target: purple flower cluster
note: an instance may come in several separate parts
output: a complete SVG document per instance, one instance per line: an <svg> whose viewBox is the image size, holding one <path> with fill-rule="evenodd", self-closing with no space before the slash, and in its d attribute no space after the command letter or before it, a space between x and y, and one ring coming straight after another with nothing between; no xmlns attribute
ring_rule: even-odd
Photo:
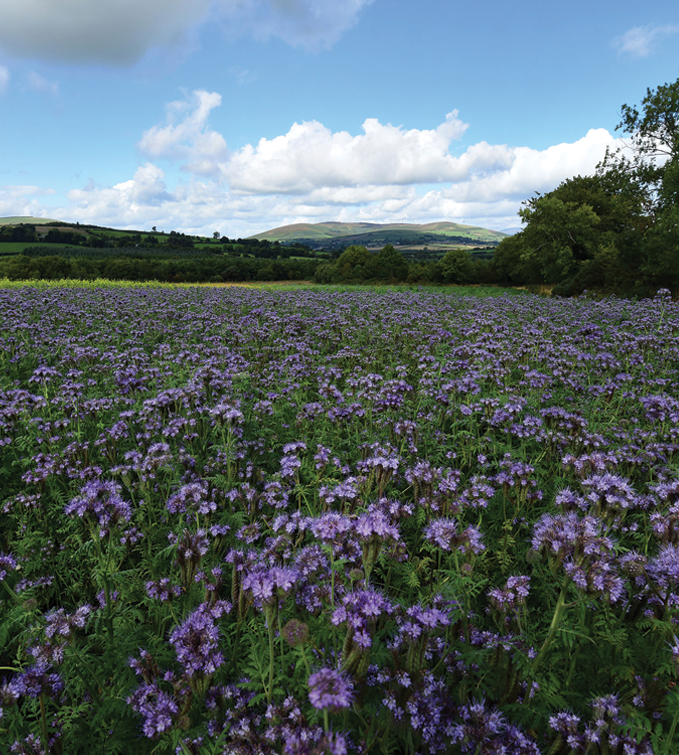
<svg viewBox="0 0 679 755"><path fill-rule="evenodd" d="M178 585L172 585L170 578L161 578L160 580L150 581L146 582L146 592L149 598L167 602L181 595L181 587Z"/></svg>
<svg viewBox="0 0 679 755"><path fill-rule="evenodd" d="M142 683L127 699L127 704L131 706L132 710L142 716L142 729L145 736L151 739L156 739L172 727L179 713L179 706L173 695L163 690L156 683Z"/></svg>
<svg viewBox="0 0 679 755"><path fill-rule="evenodd" d="M251 597L256 606L260 607L273 605L295 587L299 575L295 568L287 567L266 567L258 566L244 576L242 583L242 591Z"/></svg>
<svg viewBox="0 0 679 755"><path fill-rule="evenodd" d="M591 595L598 595L614 602L620 600L624 592L624 583L619 575L614 555L613 542L602 534L603 523L594 516L579 517L575 512L557 515L545 514L534 525L532 541L532 548L535 553L547 559L553 569L562 567L579 590Z"/></svg>
<svg viewBox="0 0 679 755"><path fill-rule="evenodd" d="M613 694L593 699L590 704L592 708L592 721L581 730L581 717L569 711L562 711L549 718L549 727L559 734L559 741L564 743L574 755L583 755L596 748L600 751L619 752L629 755L655 755L648 736L637 738L629 734L630 724L622 712L617 694Z"/></svg>
<svg viewBox="0 0 679 755"><path fill-rule="evenodd" d="M200 514L206 515L215 512L217 507L216 502L209 497L207 484L204 480L199 482L192 482L182 486L167 500L166 508L171 514L184 513L188 511L194 511Z"/></svg>
<svg viewBox="0 0 679 755"><path fill-rule="evenodd" d="M17 560L10 554L0 552L0 581L4 580L8 574L8 570L13 571L17 570L18 566Z"/></svg>
<svg viewBox="0 0 679 755"><path fill-rule="evenodd" d="M63 608L59 609L53 609L46 614L46 619L45 636L50 640L57 638L70 638L75 629L84 629L88 619L93 610L91 605L86 604L81 606L71 615L67 614Z"/></svg>
<svg viewBox="0 0 679 755"><path fill-rule="evenodd" d="M458 714L461 722L452 726L451 741L459 745L461 752L467 755L493 755L497 753L506 753L506 755L541 755L537 744L524 732L507 722L506 718L496 709L487 705L484 699L460 706Z"/></svg>
<svg viewBox="0 0 679 755"><path fill-rule="evenodd" d="M354 696L353 686L347 677L340 672L329 668L323 668L310 676L308 680L309 694L309 699L312 705L319 710L328 709L334 713L350 706Z"/></svg>
<svg viewBox="0 0 679 755"><path fill-rule="evenodd" d="M372 644L371 630L382 615L391 615L394 610L392 603L381 593L371 590L360 590L346 594L342 599L341 604L334 610L331 620L332 624L336 626L346 622L352 642L364 649L370 648Z"/></svg>
<svg viewBox="0 0 679 755"><path fill-rule="evenodd" d="M460 532L458 521L454 519L433 519L424 530L424 536L429 542L445 551L459 550L463 554L470 553L479 555L486 547L482 542L482 533L475 527L470 525Z"/></svg>
<svg viewBox="0 0 679 755"><path fill-rule="evenodd" d="M88 481L81 489L80 495L73 499L66 506L64 510L68 516L77 516L97 523L100 537L105 537L111 529L121 522L130 522L132 511L130 503L122 499L120 485L111 481L94 480Z"/></svg>
<svg viewBox="0 0 679 755"><path fill-rule="evenodd" d="M491 589L488 593L490 603L493 610L499 613L505 614L514 611L521 606L525 606L530 587L530 577L523 575L521 576L510 576L507 580L505 588L501 590L496 588Z"/></svg>
<svg viewBox="0 0 679 755"><path fill-rule="evenodd" d="M193 580L197 570L199 568L203 558L208 552L210 544L205 529L198 529L195 533L185 529L177 542L177 561L180 567L182 582L186 588Z"/></svg>
<svg viewBox="0 0 679 755"><path fill-rule="evenodd" d="M215 605L202 604L194 611L179 625L173 629L169 638L170 642L174 647L178 660L186 677L210 677L224 662L224 655L219 649L219 631L216 621L229 612L231 608L230 604L225 601L218 601Z"/></svg>

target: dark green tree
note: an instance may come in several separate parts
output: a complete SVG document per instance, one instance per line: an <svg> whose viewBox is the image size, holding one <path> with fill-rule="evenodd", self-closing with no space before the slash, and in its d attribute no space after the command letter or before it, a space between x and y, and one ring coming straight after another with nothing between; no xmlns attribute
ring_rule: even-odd
<svg viewBox="0 0 679 755"><path fill-rule="evenodd" d="M443 283L461 284L474 282L474 267L472 259L469 253L463 249L450 249L440 261Z"/></svg>
<svg viewBox="0 0 679 755"><path fill-rule="evenodd" d="M337 261L336 266L339 281L362 280L366 278L368 268L372 266L372 256L365 246L353 245L347 248L341 255Z"/></svg>
<svg viewBox="0 0 679 755"><path fill-rule="evenodd" d="M679 217L679 85L678 81L648 90L639 107L623 105L621 121L617 128L627 136L626 144L617 150L608 152L593 176L575 176L545 195L538 194L526 202L519 213L525 226L520 233L503 240L496 250L493 263L498 279L515 283L558 283L555 293L574 294L588 287L625 295L646 295L661 286L679 286L679 234L676 230Z"/></svg>
<svg viewBox="0 0 679 755"><path fill-rule="evenodd" d="M395 249L393 245L387 243L377 255L376 263L378 280L389 280L402 281L406 279L408 275L409 267L407 262L401 253Z"/></svg>
<svg viewBox="0 0 679 755"><path fill-rule="evenodd" d="M627 176L631 182L644 189L648 198L654 203L656 214L679 203L679 79L673 83L660 86L655 89L648 89L640 107L623 105L621 111L622 119L616 128L629 136L626 146L608 154L600 167L601 172L616 171Z"/></svg>

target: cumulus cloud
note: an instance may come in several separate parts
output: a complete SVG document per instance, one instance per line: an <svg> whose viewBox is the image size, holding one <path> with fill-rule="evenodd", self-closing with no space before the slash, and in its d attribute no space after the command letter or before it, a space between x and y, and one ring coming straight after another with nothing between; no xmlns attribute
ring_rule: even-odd
<svg viewBox="0 0 679 755"><path fill-rule="evenodd" d="M81 210L86 212L92 209L99 210L102 204L108 204L112 207L128 206L131 212L135 213L141 208L156 208L173 199L167 191L164 176L164 172L158 167L149 162L137 169L133 178L115 185L110 188L98 189L91 180L83 190L71 190L68 195L70 201L77 205Z"/></svg>
<svg viewBox="0 0 679 755"><path fill-rule="evenodd" d="M359 11L373 0L143 0L31 0L0 0L0 48L14 56L77 64L129 65L136 62L152 49L174 47L185 44L198 27L207 21L219 22L230 36L249 33L262 40L275 36L291 44L309 48L328 47L358 20Z"/></svg>
<svg viewBox="0 0 679 755"><path fill-rule="evenodd" d="M306 192L321 186L348 186L374 184L406 184L461 179L468 168L464 161L457 160L447 153L452 140L460 137L468 126L457 119L457 110L447 115L444 123L432 130L408 130L388 124L383 126L377 119L367 119L363 124L363 134L353 136L346 132L333 132L318 121L295 123L286 134L270 140L261 139L256 147L247 145L234 154L223 170L233 190L248 193L293 193Z"/></svg>
<svg viewBox="0 0 679 755"><path fill-rule="evenodd" d="M316 121L294 124L286 133L230 152L222 135L209 126L209 116L222 103L219 93L198 90L168 105L165 121L145 131L137 146L146 161L132 178L110 187L98 188L93 182L68 194L69 205L59 209L56 217L118 227L152 227L210 234L215 228L232 237L249 235L280 224L329 220L361 220L377 222L427 222L446 219L498 229L516 225L520 204L536 191L547 192L571 176L591 174L608 147L614 149L619 143L606 129L593 129L575 142L554 145L544 150L479 142L451 154L451 147L469 128L453 109L438 126L430 129L408 129L367 118L360 133L335 132ZM164 161L180 164L188 178L172 183L157 163Z"/></svg>
<svg viewBox="0 0 679 755"><path fill-rule="evenodd" d="M0 95L5 93L9 84L10 76L9 70L5 66L0 66Z"/></svg>
<svg viewBox="0 0 679 755"><path fill-rule="evenodd" d="M619 54L626 54L638 58L648 57L664 37L671 36L679 33L679 24L673 25L650 25L634 27L629 30L624 34L614 40L613 45L618 51Z"/></svg>
<svg viewBox="0 0 679 755"><path fill-rule="evenodd" d="M55 190L47 189L32 185L15 185L13 186L0 186L0 217L21 216L39 216L47 214L41 198L55 194Z"/></svg>
<svg viewBox="0 0 679 755"><path fill-rule="evenodd" d="M208 128L207 122L211 110L220 105L223 98L218 93L199 90L194 92L183 100L170 103L167 108L166 124L161 126L157 125L146 131L137 146L144 155L152 159L163 159L183 162L185 169L194 174L213 175L220 173L220 166L229 158L229 152L226 142L221 134Z"/></svg>

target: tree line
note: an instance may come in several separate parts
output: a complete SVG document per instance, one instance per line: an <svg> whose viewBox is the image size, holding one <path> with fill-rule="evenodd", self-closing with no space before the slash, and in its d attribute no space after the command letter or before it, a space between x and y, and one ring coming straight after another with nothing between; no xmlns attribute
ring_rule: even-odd
<svg viewBox="0 0 679 755"><path fill-rule="evenodd" d="M210 239L174 231L167 234L132 232L128 234L93 231L83 225L71 231L72 226L52 227L45 233L37 232L35 224L24 224L0 226L0 254L3 242L34 242L40 246L26 248L22 253L31 256L48 255L94 257L99 255L152 256L173 256L184 253L221 254L243 255L266 259L298 257L314 259L328 259L331 254L311 249L307 245L297 242L282 244L278 241L261 240L254 238L231 239L216 233ZM61 249L57 252L49 248L56 244L69 246L68 250Z"/></svg>
<svg viewBox="0 0 679 755"><path fill-rule="evenodd" d="M312 259L263 259L225 255L219 256L148 257L112 256L95 258L52 255L31 256L20 254L0 258L0 277L12 280L29 280L33 279L56 280L60 279L91 280L99 278L130 281L153 281L179 283L188 282L227 282L248 281L311 280L320 261Z"/></svg>

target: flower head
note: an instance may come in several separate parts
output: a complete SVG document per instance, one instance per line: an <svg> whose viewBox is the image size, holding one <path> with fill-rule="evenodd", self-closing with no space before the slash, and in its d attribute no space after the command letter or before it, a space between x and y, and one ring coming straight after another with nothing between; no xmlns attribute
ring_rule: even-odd
<svg viewBox="0 0 679 755"><path fill-rule="evenodd" d="M353 687L346 677L340 672L327 668L322 668L321 670L311 675L308 680L309 692L309 699L312 705L319 710L328 709L334 712L350 707L353 697Z"/></svg>

